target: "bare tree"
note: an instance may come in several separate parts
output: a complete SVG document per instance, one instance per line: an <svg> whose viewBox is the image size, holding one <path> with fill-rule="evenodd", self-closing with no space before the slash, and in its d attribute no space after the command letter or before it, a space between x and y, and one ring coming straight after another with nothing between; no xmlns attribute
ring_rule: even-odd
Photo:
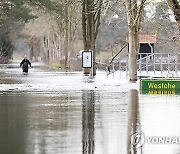
<svg viewBox="0 0 180 154"><path fill-rule="evenodd" d="M80 25L81 18L80 20L81 12L79 7L79 3L74 0L64 0L62 1L57 1L58 5L62 7L62 11L52 10L51 11L46 13L42 12L39 11L35 12L37 14L38 18L30 23L28 27L28 34L31 35L31 38L37 37L36 38L40 39L39 44L36 45L41 47L41 55L45 61L50 63L50 64L54 63L61 67L68 68L70 67L70 56L73 50L73 47L76 42L74 41L77 34L76 29L77 31L77 25ZM33 48L35 52L35 50L37 49ZM34 56L36 55L31 55Z"/></svg>
<svg viewBox="0 0 180 154"><path fill-rule="evenodd" d="M139 0L141 1L135 0L124 0L124 3L126 7L126 11L128 24L128 29L129 33L128 37L129 47L129 60L128 58L129 64L129 81L132 82L136 82L137 80L137 55L139 51L139 40L138 36L139 36L140 25L141 21L142 13L146 0Z"/></svg>
<svg viewBox="0 0 180 154"><path fill-rule="evenodd" d="M98 32L98 29L100 25L101 9L103 2L103 0L82 0L82 26L83 36L84 50L92 50L93 52L93 69L93 75L96 75L96 71L95 62L96 53L95 44ZM84 73L87 74L89 73L89 70L85 70Z"/></svg>
<svg viewBox="0 0 180 154"><path fill-rule="evenodd" d="M180 33L180 5L178 0L166 0L168 4L174 15L176 21L178 25L179 31Z"/></svg>

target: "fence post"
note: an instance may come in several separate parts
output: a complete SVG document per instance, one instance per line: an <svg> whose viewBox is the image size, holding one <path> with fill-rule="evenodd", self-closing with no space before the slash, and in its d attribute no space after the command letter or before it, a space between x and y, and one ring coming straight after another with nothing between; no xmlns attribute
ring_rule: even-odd
<svg viewBox="0 0 180 154"><path fill-rule="evenodd" d="M114 69L115 71L114 66L114 62L112 65L113 77L114 79L114 71L115 73Z"/></svg>
<svg viewBox="0 0 180 154"><path fill-rule="evenodd" d="M119 69L120 75L119 73L121 79L121 58L119 61Z"/></svg>
<svg viewBox="0 0 180 154"><path fill-rule="evenodd" d="M128 74L128 60L127 58L126 65L126 77Z"/></svg>
<svg viewBox="0 0 180 154"><path fill-rule="evenodd" d="M139 58L140 56L139 63L139 71L141 75L142 67L142 55L143 54L139 53Z"/></svg>
<svg viewBox="0 0 180 154"><path fill-rule="evenodd" d="M178 69L177 71L177 65L178 59L177 61L178 56L177 58L177 53L175 53L175 70L176 78L178 76L177 73Z"/></svg>
<svg viewBox="0 0 180 154"><path fill-rule="evenodd" d="M170 54L168 52L168 76L169 78L170 70Z"/></svg>
<svg viewBox="0 0 180 154"><path fill-rule="evenodd" d="M146 54L146 72L148 76L148 54Z"/></svg>
<svg viewBox="0 0 180 154"><path fill-rule="evenodd" d="M152 54L155 56L153 56L154 68L154 77L155 75L155 68L156 70L155 66L156 64L155 57L156 59L155 54Z"/></svg>
<svg viewBox="0 0 180 154"><path fill-rule="evenodd" d="M161 61L160 59L161 67L160 65L161 69L161 76L163 76L163 69L162 56L162 52L161 55Z"/></svg>

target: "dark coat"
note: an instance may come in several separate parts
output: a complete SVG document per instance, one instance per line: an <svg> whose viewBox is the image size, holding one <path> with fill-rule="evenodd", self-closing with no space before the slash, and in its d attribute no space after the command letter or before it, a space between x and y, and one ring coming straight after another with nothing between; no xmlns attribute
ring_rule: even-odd
<svg viewBox="0 0 180 154"><path fill-rule="evenodd" d="M20 64L20 68L22 65L23 71L24 72L28 72L28 64L31 68L31 64L29 60L27 59L23 59L21 63Z"/></svg>

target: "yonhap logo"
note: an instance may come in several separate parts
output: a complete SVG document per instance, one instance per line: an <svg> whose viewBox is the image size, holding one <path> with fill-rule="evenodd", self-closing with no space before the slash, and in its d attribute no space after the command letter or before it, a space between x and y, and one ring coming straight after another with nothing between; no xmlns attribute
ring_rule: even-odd
<svg viewBox="0 0 180 154"><path fill-rule="evenodd" d="M132 146L136 148L140 147L144 144L145 140L145 137L143 133L133 133L135 134L131 135L131 146Z"/></svg>
<svg viewBox="0 0 180 154"><path fill-rule="evenodd" d="M174 136L176 137L164 136L165 137L161 136L147 136L145 137L144 133L140 132L141 133L137 132L133 134L130 139L131 139L131 145L133 148L137 148L142 146L142 145L146 143L147 144L180 144L180 137Z"/></svg>

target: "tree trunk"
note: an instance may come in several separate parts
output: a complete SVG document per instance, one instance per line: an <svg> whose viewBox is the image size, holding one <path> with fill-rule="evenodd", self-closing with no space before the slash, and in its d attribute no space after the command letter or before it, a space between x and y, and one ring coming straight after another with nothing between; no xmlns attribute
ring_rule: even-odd
<svg viewBox="0 0 180 154"><path fill-rule="evenodd" d="M93 52L93 58L92 56L93 65L92 63L93 67L92 65L93 69L93 72L92 73L94 77L96 74L96 62L95 64L96 60L96 46L95 48L96 36L95 37L96 30L95 23L96 23L93 13L94 12L94 8L92 6L91 11L92 12L91 19L91 48Z"/></svg>
<svg viewBox="0 0 180 154"><path fill-rule="evenodd" d="M128 35L129 43L129 57L128 61L129 75L129 81L132 82L136 82L137 80L137 55L139 51L139 37L140 23L142 15L142 11L144 7L146 0L141 0L139 6L137 0L125 0L126 7L126 11L128 24L129 36Z"/></svg>
<svg viewBox="0 0 180 154"><path fill-rule="evenodd" d="M129 81L132 82L136 82L137 80L137 56L139 49L138 33L136 29L136 27L129 27L129 55L128 64L129 68L128 66L129 70Z"/></svg>
<svg viewBox="0 0 180 154"><path fill-rule="evenodd" d="M82 24L83 38L84 50L89 50L87 38L88 37L87 34L88 36L87 31L87 13L86 15L87 11L87 4L88 0L83 0L82 5ZM90 73L90 69L88 68L84 68L83 71L85 75L91 74Z"/></svg>
<svg viewBox="0 0 180 154"><path fill-rule="evenodd" d="M169 6L173 13L178 26L179 32L180 34L180 5L178 1L179 0L166 0Z"/></svg>
<svg viewBox="0 0 180 154"><path fill-rule="evenodd" d="M178 28L180 34L180 20L177 20Z"/></svg>
<svg viewBox="0 0 180 154"><path fill-rule="evenodd" d="M46 37L44 36L45 37L41 37L41 42L42 50L43 60L44 62L48 62L47 56L47 52L46 41Z"/></svg>
<svg viewBox="0 0 180 154"><path fill-rule="evenodd" d="M69 45L69 21L68 17L69 11L68 10L68 6L66 6L66 17L65 21L66 19L65 23L66 27L65 28L65 69L69 68L68 67L68 54L69 56L68 52L69 48L68 49Z"/></svg>
<svg viewBox="0 0 180 154"><path fill-rule="evenodd" d="M95 61L96 57L96 51L95 44L98 32L98 29L100 25L100 21L101 9L103 1L101 0L96 1L94 0L83 0L82 3L82 24L83 36L84 50L92 50L93 52L93 72L92 72L95 77L96 73L96 65ZM84 74L88 74L90 73L90 69L84 69Z"/></svg>

